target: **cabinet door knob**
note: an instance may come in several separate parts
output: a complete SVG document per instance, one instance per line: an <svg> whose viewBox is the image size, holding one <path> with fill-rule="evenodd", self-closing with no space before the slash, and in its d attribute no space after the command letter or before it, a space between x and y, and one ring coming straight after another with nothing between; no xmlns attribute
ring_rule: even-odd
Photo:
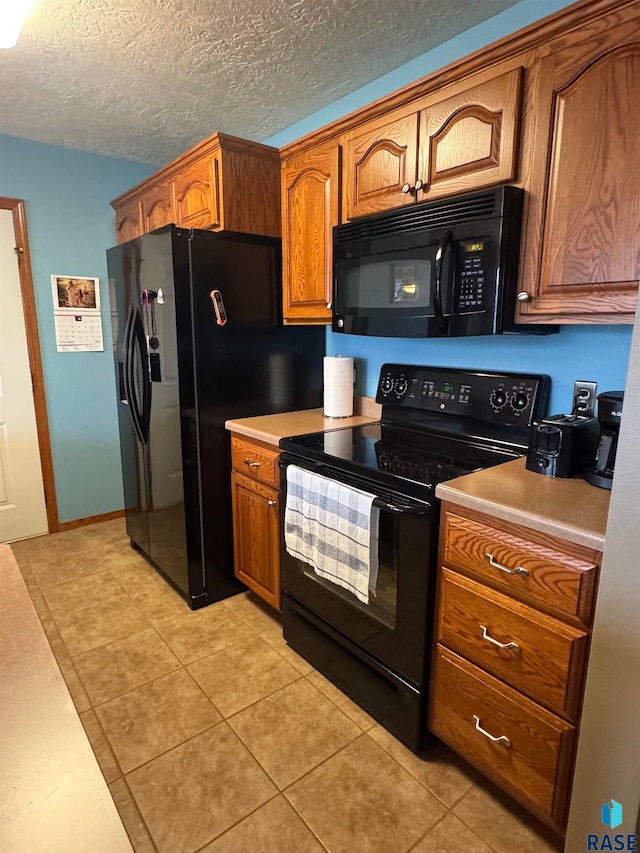
<svg viewBox="0 0 640 853"><path fill-rule="evenodd" d="M403 185L402 190L403 194L409 194L409 193L413 195L423 187L423 182L419 179L414 186L407 183Z"/></svg>
<svg viewBox="0 0 640 853"><path fill-rule="evenodd" d="M251 467L260 467L260 463L256 461L251 461L247 458L246 457L243 461L246 466Z"/></svg>
<svg viewBox="0 0 640 853"><path fill-rule="evenodd" d="M480 718L474 714L473 718L475 722L475 729L487 738L494 743L498 743L503 744L508 747L512 746L509 738L503 735L498 737L492 735L487 731L481 727Z"/></svg>
<svg viewBox="0 0 640 853"><path fill-rule="evenodd" d="M531 301L531 295L526 291L520 291L517 295L517 300L520 302L527 302Z"/></svg>
<svg viewBox="0 0 640 853"><path fill-rule="evenodd" d="M276 506L276 504L277 502L273 500L269 500L268 499L267 504L272 507Z"/></svg>
<svg viewBox="0 0 640 853"><path fill-rule="evenodd" d="M493 638L489 635L488 630L484 625L480 625L482 632L482 638L493 644L501 649L508 650L512 649L518 651L520 646L514 642L502 643L497 640Z"/></svg>
<svg viewBox="0 0 640 853"><path fill-rule="evenodd" d="M326 306L327 310L331 310L333 306L332 303L333 302L327 302Z"/></svg>

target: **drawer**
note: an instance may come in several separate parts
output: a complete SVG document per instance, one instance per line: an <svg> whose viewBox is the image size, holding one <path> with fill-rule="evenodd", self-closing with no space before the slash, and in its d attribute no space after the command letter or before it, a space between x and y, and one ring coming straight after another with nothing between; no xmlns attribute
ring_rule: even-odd
<svg viewBox="0 0 640 853"><path fill-rule="evenodd" d="M564 823L573 749L574 728L566 722L477 668L462 658L441 646L437 646L432 674L429 728L462 756L547 822L561 829Z"/></svg>
<svg viewBox="0 0 640 853"><path fill-rule="evenodd" d="M232 465L233 469L255 480L274 486L279 488L279 470L278 466L279 450L272 450L262 445L232 436L231 446L232 450Z"/></svg>
<svg viewBox="0 0 640 853"><path fill-rule="evenodd" d="M591 625L597 569L595 564L464 517L446 511L442 522L443 560L449 567L462 570L510 595L577 623L587 626Z"/></svg>
<svg viewBox="0 0 640 853"><path fill-rule="evenodd" d="M459 574L443 569L441 573L438 615L438 641L459 653L537 701L571 720L575 720L579 709L589 633L544 614Z"/></svg>

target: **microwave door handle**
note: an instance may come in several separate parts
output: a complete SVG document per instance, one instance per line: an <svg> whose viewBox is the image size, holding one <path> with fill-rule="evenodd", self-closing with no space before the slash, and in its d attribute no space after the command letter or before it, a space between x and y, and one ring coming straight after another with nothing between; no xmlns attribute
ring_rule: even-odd
<svg viewBox="0 0 640 853"><path fill-rule="evenodd" d="M448 320L445 316L442 309L442 272L447 250L453 246L453 232L449 229L441 239L436 255L436 266L435 285L433 297L434 311L435 315L440 331L444 333L448 332L449 327Z"/></svg>

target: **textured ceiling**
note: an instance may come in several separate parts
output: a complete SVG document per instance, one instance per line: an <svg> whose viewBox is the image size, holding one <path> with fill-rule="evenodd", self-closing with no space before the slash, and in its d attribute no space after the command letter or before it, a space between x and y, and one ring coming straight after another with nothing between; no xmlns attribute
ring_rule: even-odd
<svg viewBox="0 0 640 853"><path fill-rule="evenodd" d="M17 47L0 51L0 133L160 165L167 162L216 130L260 141L511 5L517 0L40 0L25 24Z"/></svg>

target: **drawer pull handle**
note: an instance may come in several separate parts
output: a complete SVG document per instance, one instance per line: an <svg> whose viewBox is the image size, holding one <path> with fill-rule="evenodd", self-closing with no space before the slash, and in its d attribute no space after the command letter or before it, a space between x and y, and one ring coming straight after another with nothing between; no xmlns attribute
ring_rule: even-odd
<svg viewBox="0 0 640 853"><path fill-rule="evenodd" d="M475 729L491 741L491 742L496 743L503 744L507 747L511 747L511 742L509 738L503 735L498 737L492 735L480 726L480 718L474 714L473 718L475 721Z"/></svg>
<svg viewBox="0 0 640 853"><path fill-rule="evenodd" d="M276 505L276 501L272 500L268 500L267 502L268 506L273 507L277 506Z"/></svg>
<svg viewBox="0 0 640 853"><path fill-rule="evenodd" d="M255 461L251 461L247 458L246 457L243 461L246 466L251 467L260 467L260 462Z"/></svg>
<svg viewBox="0 0 640 853"><path fill-rule="evenodd" d="M514 569L510 569L502 565L493 559L493 555L486 553L485 557L490 566L511 575L518 574L522 575L526 577L530 575L527 569L523 567L518 567Z"/></svg>
<svg viewBox="0 0 640 853"><path fill-rule="evenodd" d="M517 650L520 648L517 643L514 642L502 643L493 638L489 635L488 630L484 625L480 625L482 632L482 638L493 644L501 649L510 650L510 649Z"/></svg>

